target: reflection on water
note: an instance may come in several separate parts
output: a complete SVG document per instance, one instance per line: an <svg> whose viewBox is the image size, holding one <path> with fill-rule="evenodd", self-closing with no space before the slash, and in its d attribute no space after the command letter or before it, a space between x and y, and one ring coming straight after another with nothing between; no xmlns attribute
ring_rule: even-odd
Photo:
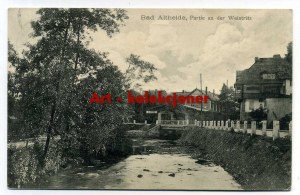
<svg viewBox="0 0 300 195"><path fill-rule="evenodd" d="M141 153L136 155L132 155L125 159L105 169L91 166L62 170L34 187L47 188L64 189L68 188L71 189L174 189L197 190L237 190L241 189L240 185L235 182L232 177L223 168L208 161L194 159L187 155L169 152L162 152L150 153L158 147L153 147L153 144L161 147L172 146L173 143L160 141L148 141L138 144L144 146L135 148L142 148L136 153Z"/></svg>

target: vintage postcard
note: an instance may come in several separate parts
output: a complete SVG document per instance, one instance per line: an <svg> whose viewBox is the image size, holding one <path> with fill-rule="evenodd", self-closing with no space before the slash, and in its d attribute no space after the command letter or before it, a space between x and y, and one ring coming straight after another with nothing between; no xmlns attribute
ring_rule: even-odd
<svg viewBox="0 0 300 195"><path fill-rule="evenodd" d="M8 151L7 184L10 189L75 189L166 190L291 190L292 95L293 39L293 11L286 9L150 9L55 8L10 8L8 12Z"/></svg>

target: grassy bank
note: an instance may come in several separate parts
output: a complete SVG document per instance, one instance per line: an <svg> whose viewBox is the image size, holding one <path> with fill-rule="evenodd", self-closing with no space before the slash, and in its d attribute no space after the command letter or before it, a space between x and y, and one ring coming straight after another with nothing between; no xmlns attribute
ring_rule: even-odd
<svg viewBox="0 0 300 195"><path fill-rule="evenodd" d="M291 186L291 143L289 139L279 139L274 141L270 138L259 136L252 136L240 133L231 132L206 129L194 129L185 132L180 139L180 144L185 146L193 156L199 156L210 159L217 164L221 165L226 171L233 175L237 182L241 184L245 190L289 190Z"/></svg>

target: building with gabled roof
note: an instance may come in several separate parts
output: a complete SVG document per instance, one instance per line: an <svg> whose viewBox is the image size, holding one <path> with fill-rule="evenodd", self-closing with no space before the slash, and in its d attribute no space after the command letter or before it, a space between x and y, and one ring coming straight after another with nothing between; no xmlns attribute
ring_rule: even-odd
<svg viewBox="0 0 300 195"><path fill-rule="evenodd" d="M203 105L195 103L186 103L182 105L178 104L175 108L171 108L170 106L166 104L158 107L150 111L152 111L157 110L158 116L157 120L190 120L192 121L196 119L197 120L221 120L222 116L221 112L222 110L218 95L213 92L209 92L206 86L206 90L201 90L197 88L196 88L190 92L184 90L181 92L175 92L177 96L203 96L207 95L209 97L208 100L207 104L203 104ZM174 93L173 91L170 95Z"/></svg>
<svg viewBox="0 0 300 195"><path fill-rule="evenodd" d="M219 103L219 99L218 95L213 92L208 91L206 86L206 90L201 90L197 88L196 88L192 91L186 94L185 96L203 96L207 95L209 97L208 99L208 103L202 105L202 111L206 112L208 111L215 112L219 112L221 111L221 107ZM190 104L186 103L185 106L186 106L193 109L193 108L197 110L201 109L201 104Z"/></svg>
<svg viewBox="0 0 300 195"><path fill-rule="evenodd" d="M271 58L260 58L256 57L253 65L249 68L242 71L237 71L236 74L236 83L235 81L236 96L240 104L240 120L251 120L249 113L253 110L260 108L263 108L267 111L268 121L277 120L292 112L292 65L279 55L275 55Z"/></svg>

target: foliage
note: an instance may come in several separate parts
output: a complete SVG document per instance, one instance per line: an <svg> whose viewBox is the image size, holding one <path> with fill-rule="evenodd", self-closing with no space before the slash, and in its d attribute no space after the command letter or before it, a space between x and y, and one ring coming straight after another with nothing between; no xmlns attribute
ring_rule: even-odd
<svg viewBox="0 0 300 195"><path fill-rule="evenodd" d="M267 110L261 107L260 108L253 110L248 114L252 117L253 121L254 120L259 122L263 120L266 120L267 118Z"/></svg>
<svg viewBox="0 0 300 195"><path fill-rule="evenodd" d="M292 66L293 54L293 44L294 43L290 42L287 47L287 53L285 57L285 58Z"/></svg>
<svg viewBox="0 0 300 195"><path fill-rule="evenodd" d="M219 100L221 104L222 109L221 110L225 120L229 119L234 120L239 119L239 105L235 98L235 94L234 89L231 85L231 87L226 86L223 82L223 85L220 91Z"/></svg>
<svg viewBox="0 0 300 195"><path fill-rule="evenodd" d="M51 136L60 135L60 141L57 147L61 154L58 158L68 161L82 157L86 161L92 156L100 152L104 147L112 150L116 147L116 143L121 141L120 127L124 118L132 115L132 108L126 104L117 102L113 100L113 104L90 104L89 99L94 91L102 95L109 93L114 97L121 97L125 99L126 90L136 81L145 83L155 79L154 73L156 69L153 64L140 59L140 56L132 55L127 59L130 67L126 73L122 73L107 57L108 53L95 51L87 46L92 39L89 35L90 31L104 30L109 37L118 32L124 21L128 18L124 9L50 9L44 8L37 11L39 18L31 23L33 31L31 36L37 40L35 44L27 44L27 48L20 58L9 42L9 63L14 70L9 73L9 116L15 115L22 128L17 131L21 133L14 137L35 138L46 133L47 137L45 144L41 145L44 149L39 148L38 157L39 165L43 167L42 170L55 169L56 163L51 158ZM14 157L15 163L23 157ZM19 155L32 155L25 152Z"/></svg>
<svg viewBox="0 0 300 195"><path fill-rule="evenodd" d="M128 67L125 74L126 83L127 83L129 87L136 88L140 87L142 84L143 83L147 83L149 82L157 79L155 75L154 74L157 69L156 69L154 65L141 59L140 60L140 56L132 54L126 59L126 60L128 64Z"/></svg>
<svg viewBox="0 0 300 195"><path fill-rule="evenodd" d="M8 148L8 186L11 188L19 188L22 186L35 181L42 176L49 173L57 171L59 167L63 162L61 158L60 159L61 154L57 147L51 147L49 151L49 156L48 154L46 164L43 168L41 165L41 157L43 152L43 148L41 144L36 141L33 147L25 148L18 148L12 147Z"/></svg>
<svg viewBox="0 0 300 195"><path fill-rule="evenodd" d="M288 113L290 114L287 114L279 120L280 122L280 129L283 130L289 130L289 124L291 120L292 122L292 113Z"/></svg>
<svg viewBox="0 0 300 195"><path fill-rule="evenodd" d="M132 120L131 123L134 120L136 120L136 122L140 122L144 123L145 120L150 123L155 123L156 119L156 115L154 114L147 114L146 111L148 110L152 110L157 109L157 108L162 106L162 105L157 103L153 104L143 104L136 103L129 105L133 110L134 112L134 118L130 119ZM168 93L164 90L149 90L148 92L149 96L153 95L158 96L158 91L161 91L163 96L166 96L167 94ZM132 93L133 96L137 96L140 95L144 96L144 92L141 93L137 91L133 90ZM166 105L167 107L169 106L167 105Z"/></svg>
<svg viewBox="0 0 300 195"><path fill-rule="evenodd" d="M110 133L104 131L102 127L103 121L109 121L113 114L117 114L113 120L121 117L115 112L109 112L110 116L100 115L102 123L98 120L93 120L93 126L85 125L87 115L94 115L100 113L92 112L93 110L82 109L83 105L87 105L89 97L85 96L85 104L83 104L81 95L85 94L85 90L81 93L82 89L87 89L89 84L94 91L99 84L107 91L111 88L115 88L115 83L120 82L122 74L111 75L109 72L117 68L107 59L106 53L97 52L87 47L91 38L88 34L90 31L103 30L110 36L118 32L122 22L128 18L125 10L119 9L48 9L44 8L37 11L40 17L31 23L33 31L32 36L37 39L36 43L32 45L28 44L28 50L24 51L21 59L18 58L11 45L9 45L9 61L15 69L15 71L10 78L12 95L10 97L12 104L17 102L20 115L17 119L23 124L21 132L25 133L28 132L28 137L32 137L47 133L47 138L44 151L43 159L47 162L47 155L51 136L55 134L61 135L63 146L64 155L77 156L75 150L80 147L81 141L76 127L81 127L81 131L89 130L87 134L92 139L98 138L97 143L104 144L102 140L109 140ZM118 110L118 106L111 106L110 110ZM114 129L110 122L106 128ZM96 125L98 130L93 132L90 128L96 129ZM99 77L97 80L89 79L95 77ZM122 87L118 87L117 90L122 90Z"/></svg>

